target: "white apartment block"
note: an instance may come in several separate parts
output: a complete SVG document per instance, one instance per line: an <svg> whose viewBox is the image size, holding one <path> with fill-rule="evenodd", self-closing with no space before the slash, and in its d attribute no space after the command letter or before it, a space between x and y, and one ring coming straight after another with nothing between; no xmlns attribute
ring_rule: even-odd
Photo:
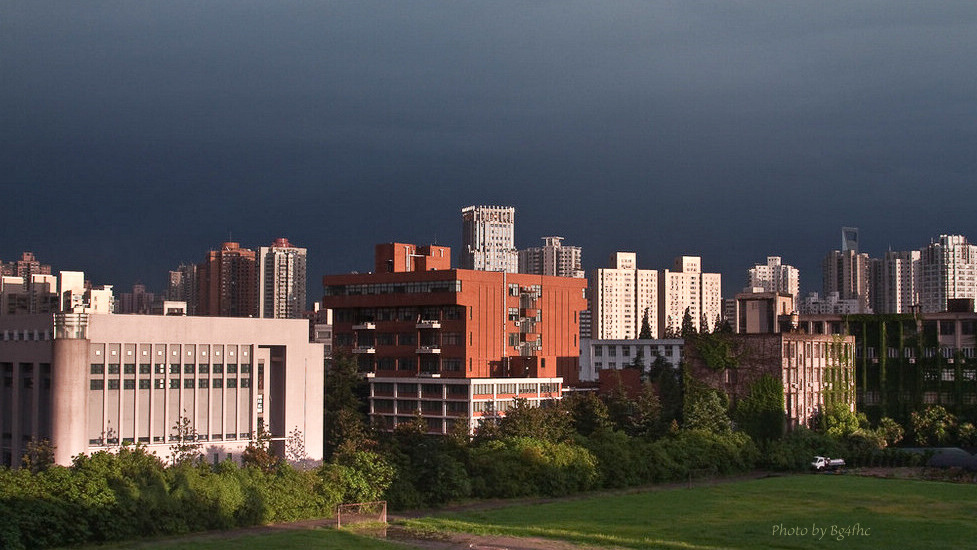
<svg viewBox="0 0 977 550"><path fill-rule="evenodd" d="M710 330L714 330L716 322L724 312L721 294L721 275L717 273L703 273L701 269L701 258L696 256L682 256L675 259L674 270L664 270L659 281L659 326L664 330L670 327L674 330L680 330L685 311L689 311L696 329L699 329L703 319Z"/></svg>
<svg viewBox="0 0 977 550"><path fill-rule="evenodd" d="M873 278L875 282L874 303L874 310L878 313L910 313L912 306L919 304L920 280L920 267L921 251L888 251L882 259L876 262L878 272Z"/></svg>
<svg viewBox="0 0 977 550"><path fill-rule="evenodd" d="M514 224L515 208L502 206L470 206L462 209L462 237L461 268L482 271L501 271L509 273L518 273L518 253L514 245Z"/></svg>
<svg viewBox="0 0 977 550"><path fill-rule="evenodd" d="M545 246L539 247L534 247L519 251L519 273L581 278L585 276L581 266L581 248L574 246L562 246L563 237L552 236L543 238Z"/></svg>
<svg viewBox="0 0 977 550"><path fill-rule="evenodd" d="M677 369L682 358L684 339L582 339L580 349L580 382L595 382L599 380L599 371L609 369L621 369L635 364L636 359L640 361L644 372L648 372L659 356L663 358L672 367Z"/></svg>
<svg viewBox="0 0 977 550"><path fill-rule="evenodd" d="M755 289L760 288L764 292L776 292L790 294L793 299L795 306L799 297L799 269L782 263L782 258L778 256L768 256L766 265L757 264L749 270L748 281L748 287Z"/></svg>
<svg viewBox="0 0 977 550"><path fill-rule="evenodd" d="M977 246L969 244L965 236L959 235L940 235L939 239L920 251L920 288L919 297L923 312L941 312L947 310L948 300L959 299L969 299L977 301Z"/></svg>
<svg viewBox="0 0 977 550"><path fill-rule="evenodd" d="M843 315L862 313L862 304L859 300L853 299L842 299L838 292L831 292L822 298L817 292L811 292L800 301L799 308L799 313L806 315L824 315L828 314Z"/></svg>
<svg viewBox="0 0 977 550"><path fill-rule="evenodd" d="M259 318L292 319L302 318L306 307L306 279L307 249L292 246L286 238L279 238L269 247L259 247Z"/></svg>
<svg viewBox="0 0 977 550"><path fill-rule="evenodd" d="M658 293L658 272L654 270L641 270L636 268L636 254L631 252L618 252L611 255L610 262L613 267L595 270L590 284L592 315L591 334L598 339L634 339L639 335L643 319L647 313L652 335L659 336L658 311L659 302Z"/></svg>

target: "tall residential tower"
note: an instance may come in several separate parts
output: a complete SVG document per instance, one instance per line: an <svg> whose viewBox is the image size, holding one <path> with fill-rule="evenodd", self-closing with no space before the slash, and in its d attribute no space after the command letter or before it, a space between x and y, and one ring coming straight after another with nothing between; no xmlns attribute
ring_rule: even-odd
<svg viewBox="0 0 977 550"><path fill-rule="evenodd" d="M463 224L462 229L462 249L460 263L462 268L483 271L498 271L510 273L518 273L518 254L514 244L514 207L496 206L470 206L462 209Z"/></svg>

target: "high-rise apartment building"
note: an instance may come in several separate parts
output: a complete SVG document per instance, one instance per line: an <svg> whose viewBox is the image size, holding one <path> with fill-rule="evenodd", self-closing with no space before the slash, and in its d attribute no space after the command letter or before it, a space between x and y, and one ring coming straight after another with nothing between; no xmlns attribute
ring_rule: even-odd
<svg viewBox="0 0 977 550"><path fill-rule="evenodd" d="M186 305L186 311L188 315L197 315L197 304L198 280L197 276L198 266L195 264L182 264L175 270L169 272L169 278L166 296L166 300L184 302Z"/></svg>
<svg viewBox="0 0 977 550"><path fill-rule="evenodd" d="M302 318L306 308L306 273L307 253L306 249L293 246L286 238L278 238L269 246L259 248L259 286L259 317L266 318L293 319Z"/></svg>
<svg viewBox="0 0 977 550"><path fill-rule="evenodd" d="M887 251L882 259L874 260L875 272L873 276L873 310L877 313L910 313L912 307L920 303L920 267L921 251Z"/></svg>
<svg viewBox="0 0 977 550"><path fill-rule="evenodd" d="M760 289L764 292L774 292L791 294L795 308L799 295L799 270L793 266L784 264L780 256L768 256L766 265L757 264L749 270L748 281L748 288L755 289Z"/></svg>
<svg viewBox="0 0 977 550"><path fill-rule="evenodd" d="M963 235L940 235L939 239L920 251L920 286L919 299L923 312L947 312L949 300L970 300L969 310L974 312L974 302L977 302L977 246L970 244Z"/></svg>
<svg viewBox="0 0 977 550"><path fill-rule="evenodd" d="M585 276L581 266L581 248L574 246L562 246L563 237L552 236L543 238L544 243L543 247L534 247L522 250L518 253L520 273L582 278Z"/></svg>
<svg viewBox="0 0 977 550"><path fill-rule="evenodd" d="M29 284L32 275L52 275L51 265L42 264L38 261L33 253L28 251L22 253L20 260L8 262L0 262L0 274L8 276L21 277Z"/></svg>
<svg viewBox="0 0 977 550"><path fill-rule="evenodd" d="M208 252L206 260L198 266L197 272L198 282L198 290L196 314L206 316L237 317L255 317L258 313L258 285L256 253L252 250L243 248L236 242L224 242L220 250Z"/></svg>
<svg viewBox="0 0 977 550"><path fill-rule="evenodd" d="M514 245L514 221L515 211L514 207L496 206L470 206L462 209L462 248L460 264L463 269L486 271L498 271L512 273L518 273L518 253Z"/></svg>
<svg viewBox="0 0 977 550"><path fill-rule="evenodd" d="M868 254L860 253L855 250L836 250L829 253L822 262L823 278L823 292L826 297L836 292L840 300L855 300L859 305L859 313L871 313L871 263Z"/></svg>
<svg viewBox="0 0 977 550"><path fill-rule="evenodd" d="M660 337L659 300L659 280L657 271L636 269L636 254L632 252L616 252L610 256L611 267L595 269L590 285L592 321L591 322L591 335L596 339L633 339L639 336L643 320L647 316L653 339Z"/></svg>
<svg viewBox="0 0 977 550"><path fill-rule="evenodd" d="M721 292L721 275L717 273L703 273L701 267L701 258L696 256L683 256L676 258L673 270L664 270L659 280L659 326L663 330L680 331L687 310L696 329L704 327L711 331L715 328L717 321L721 320L724 310Z"/></svg>

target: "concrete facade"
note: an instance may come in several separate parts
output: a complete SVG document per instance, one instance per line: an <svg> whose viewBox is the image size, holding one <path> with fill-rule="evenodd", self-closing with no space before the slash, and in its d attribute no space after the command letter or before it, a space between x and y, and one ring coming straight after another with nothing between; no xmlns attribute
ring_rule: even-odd
<svg viewBox="0 0 977 550"><path fill-rule="evenodd" d="M775 292L789 294L792 298L791 310L795 310L799 294L799 285L800 277L798 268L782 263L782 258L778 256L768 256L766 265L757 264L748 271L748 288L760 288L764 292Z"/></svg>
<svg viewBox="0 0 977 550"><path fill-rule="evenodd" d="M583 339L581 343L580 368L580 382L598 382L601 370L618 370L634 364L636 360L640 360L643 372L647 372L658 357L663 357L673 368L677 368L682 359L684 339L627 339L623 340L609 339Z"/></svg>
<svg viewBox="0 0 977 550"><path fill-rule="evenodd" d="M519 273L581 278L585 276L581 266L581 248L576 246L562 246L562 237L543 237L544 246L530 248L519 251Z"/></svg>
<svg viewBox="0 0 977 550"><path fill-rule="evenodd" d="M591 335L596 339L633 339L638 337L641 329L643 316L647 313L652 336L660 336L659 301L659 273L655 270L643 270L636 267L636 254L631 252L616 252L610 256L611 267L598 269L593 272L590 291L592 311Z"/></svg>
<svg viewBox="0 0 977 550"><path fill-rule="evenodd" d="M717 273L704 273L701 268L701 258L696 256L682 256L675 259L673 270L664 270L659 280L659 326L663 333L667 330L680 331L685 311L689 311L696 330L704 323L710 331L714 329L717 319L721 319L724 312L721 291L721 275Z"/></svg>
<svg viewBox="0 0 977 550"><path fill-rule="evenodd" d="M57 464L69 464L72 456L138 443L165 459L169 456L177 420L187 417L207 459L237 458L262 424L273 436L273 449L282 453L286 434L296 428L302 432L309 458L322 458L323 396L322 345L308 343L307 321L70 313L56 315L24 315L0 319L0 376L4 377L0 395L0 458L4 464L18 464L26 443L32 439L51 439Z"/></svg>
<svg viewBox="0 0 977 550"><path fill-rule="evenodd" d="M518 273L518 253L514 244L514 221L515 211L514 207L496 206L470 206L462 209L462 247L459 265L464 269L483 271L500 271L510 273Z"/></svg>
<svg viewBox="0 0 977 550"><path fill-rule="evenodd" d="M258 316L262 318L291 319L303 318L306 309L307 249L293 246L286 238L278 238L270 246L258 248Z"/></svg>

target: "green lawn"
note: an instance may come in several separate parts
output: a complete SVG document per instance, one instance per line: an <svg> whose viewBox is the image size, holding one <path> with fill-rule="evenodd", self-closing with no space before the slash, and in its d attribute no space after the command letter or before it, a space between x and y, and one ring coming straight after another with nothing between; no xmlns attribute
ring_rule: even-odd
<svg viewBox="0 0 977 550"><path fill-rule="evenodd" d="M358 550L403 550L411 548L402 544L389 543L369 537L356 535L347 531L326 528L303 530L285 530L269 533L229 536L223 539L220 533L212 533L174 538L127 542L108 545L87 547L91 550L126 549L193 550L242 550L259 548L263 550L280 550L303 548L314 548L318 550L348 550L354 548Z"/></svg>
<svg viewBox="0 0 977 550"><path fill-rule="evenodd" d="M801 475L753 480L692 489L675 489L505 508L487 511L449 514L409 521L409 526L423 530L439 530L557 538L584 544L644 548L853 548L971 548L977 535L977 488L972 486L920 481L878 479L845 475ZM825 531L823 537L814 534L814 528Z"/></svg>

